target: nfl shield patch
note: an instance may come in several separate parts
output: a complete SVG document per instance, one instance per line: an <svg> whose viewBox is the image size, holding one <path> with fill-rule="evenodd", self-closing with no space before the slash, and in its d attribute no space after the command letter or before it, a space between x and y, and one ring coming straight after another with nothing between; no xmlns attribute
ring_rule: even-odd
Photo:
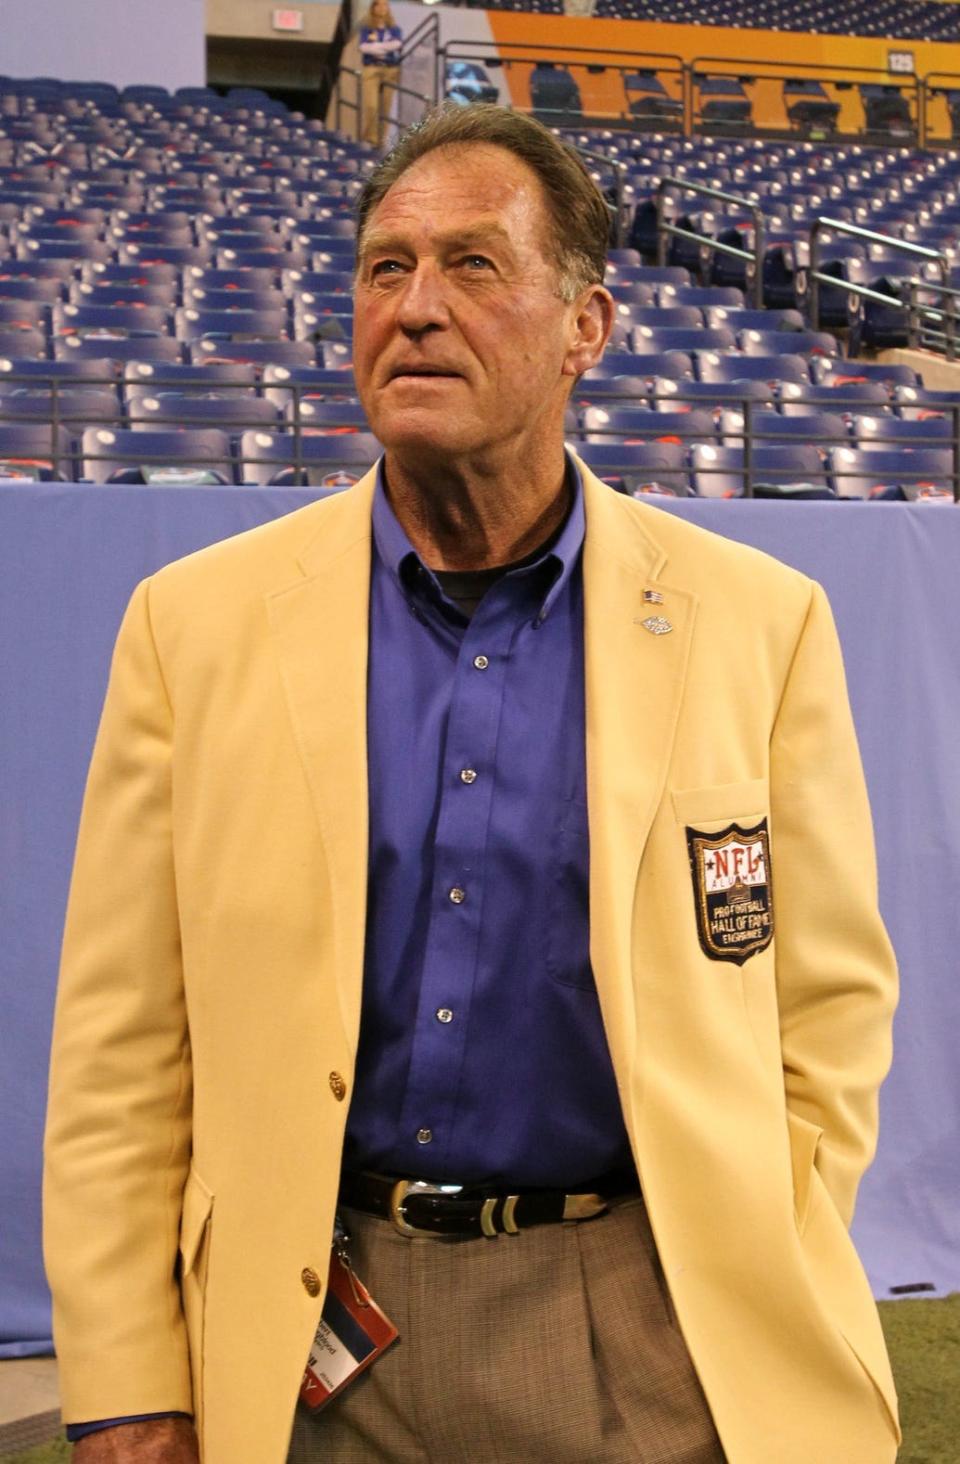
<svg viewBox="0 0 960 1464"><path fill-rule="evenodd" d="M767 823L766 819L749 829L732 823L724 831L706 833L687 826L686 831L700 944L710 959L731 961L739 965L769 945L774 934L769 841Z"/></svg>

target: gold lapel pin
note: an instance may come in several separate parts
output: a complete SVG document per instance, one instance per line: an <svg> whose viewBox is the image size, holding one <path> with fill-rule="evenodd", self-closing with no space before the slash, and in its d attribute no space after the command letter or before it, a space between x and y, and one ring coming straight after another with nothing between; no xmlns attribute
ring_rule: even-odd
<svg viewBox="0 0 960 1464"><path fill-rule="evenodd" d="M670 633L673 629L671 622L662 616L650 616L638 622L650 633L658 636Z"/></svg>

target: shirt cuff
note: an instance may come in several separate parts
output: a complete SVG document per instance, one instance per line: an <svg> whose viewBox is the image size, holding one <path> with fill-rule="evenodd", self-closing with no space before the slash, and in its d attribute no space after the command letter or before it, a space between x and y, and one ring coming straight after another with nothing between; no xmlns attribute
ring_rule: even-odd
<svg viewBox="0 0 960 1464"><path fill-rule="evenodd" d="M181 1418L190 1419L193 1415L174 1411L120 1417L66 1425L66 1437L68 1442L74 1443L90 1434L116 1426L167 1418Z"/></svg>

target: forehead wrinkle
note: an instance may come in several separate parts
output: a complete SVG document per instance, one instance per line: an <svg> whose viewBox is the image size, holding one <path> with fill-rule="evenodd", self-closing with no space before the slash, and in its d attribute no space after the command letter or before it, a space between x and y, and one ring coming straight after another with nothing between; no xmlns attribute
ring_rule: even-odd
<svg viewBox="0 0 960 1464"><path fill-rule="evenodd" d="M473 244L494 242L506 244L512 249L511 235L501 222L495 219L481 220L474 223L436 232L432 237L440 248L463 247ZM397 248L402 249L410 247L408 237L403 230L378 228L373 224L363 238L360 253L361 260L371 253Z"/></svg>

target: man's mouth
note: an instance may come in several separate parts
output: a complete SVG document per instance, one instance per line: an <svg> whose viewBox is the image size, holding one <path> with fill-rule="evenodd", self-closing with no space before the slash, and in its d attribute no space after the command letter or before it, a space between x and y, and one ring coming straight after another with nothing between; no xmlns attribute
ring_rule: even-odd
<svg viewBox="0 0 960 1464"><path fill-rule="evenodd" d="M457 378L462 374L457 371L437 366L411 365L400 365L391 371L389 380L404 379L415 377L429 379L450 379Z"/></svg>

